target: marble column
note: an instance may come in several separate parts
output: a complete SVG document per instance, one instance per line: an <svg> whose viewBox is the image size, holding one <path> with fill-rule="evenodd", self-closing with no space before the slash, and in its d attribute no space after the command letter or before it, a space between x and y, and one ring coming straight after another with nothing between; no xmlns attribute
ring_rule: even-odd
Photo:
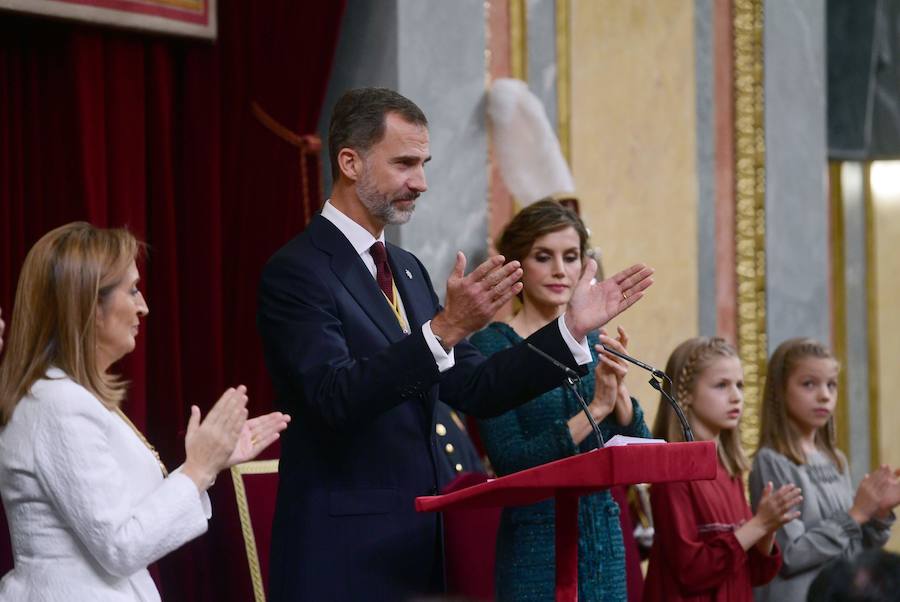
<svg viewBox="0 0 900 602"><path fill-rule="evenodd" d="M767 329L770 354L781 341L795 336L810 336L827 343L830 339L829 274L829 237L827 185L825 3L821 1L797 0L766 0L764 7L764 64L766 171L766 235Z"/></svg>
<svg viewBox="0 0 900 602"><path fill-rule="evenodd" d="M458 249L466 252L471 268L484 258L487 234L487 137L484 112L485 74L485 21L484 2L477 0L456 0L452 2L422 2L418 0L349 0L347 7L319 130L327 144L327 126L331 108L337 97L347 88L376 85L394 88L418 104L429 118L430 148L433 159L426 168L429 190L420 197L413 219L405 226L388 228L386 238L416 254L430 272L436 289L441 298ZM330 175L325 173L326 191L330 188Z"/></svg>
<svg viewBox="0 0 900 602"><path fill-rule="evenodd" d="M329 82L318 125L318 131L323 143L322 153L323 163L323 188L326 198L329 196L332 182L327 146L330 115L337 98L348 89L367 86L379 86L398 89L398 0L348 0L343 18Z"/></svg>
<svg viewBox="0 0 900 602"><path fill-rule="evenodd" d="M529 88L542 102L552 127L556 130L558 123L557 96L556 37L556 9L555 0L528 0L527 5L527 28L528 82Z"/></svg>

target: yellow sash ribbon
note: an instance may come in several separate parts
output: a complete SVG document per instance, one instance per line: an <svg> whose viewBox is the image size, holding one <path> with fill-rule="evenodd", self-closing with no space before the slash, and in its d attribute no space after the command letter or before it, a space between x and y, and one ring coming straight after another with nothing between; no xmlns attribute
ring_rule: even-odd
<svg viewBox="0 0 900 602"><path fill-rule="evenodd" d="M394 300L392 301L382 292L386 300L390 306L397 319L400 326L404 333L408 333L409 332L402 315L400 304L400 296L396 284L392 278L392 287Z"/></svg>

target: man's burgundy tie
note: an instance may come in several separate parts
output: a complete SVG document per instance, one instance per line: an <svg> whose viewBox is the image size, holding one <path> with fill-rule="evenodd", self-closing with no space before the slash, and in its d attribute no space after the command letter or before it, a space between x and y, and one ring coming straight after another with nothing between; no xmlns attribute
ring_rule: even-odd
<svg viewBox="0 0 900 602"><path fill-rule="evenodd" d="M378 284L390 303L394 304L393 283L393 278L390 266L388 262L386 250L384 244L377 240L370 248L370 252L374 260L377 272L376 277Z"/></svg>

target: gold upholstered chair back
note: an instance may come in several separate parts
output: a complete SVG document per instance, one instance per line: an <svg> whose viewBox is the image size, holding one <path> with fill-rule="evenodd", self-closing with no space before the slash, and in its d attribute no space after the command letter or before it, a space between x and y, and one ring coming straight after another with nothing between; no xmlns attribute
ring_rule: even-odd
<svg viewBox="0 0 900 602"><path fill-rule="evenodd" d="M233 466L231 472L236 500L254 595L255 602L265 602L266 596L272 526L278 483L278 459L250 461Z"/></svg>

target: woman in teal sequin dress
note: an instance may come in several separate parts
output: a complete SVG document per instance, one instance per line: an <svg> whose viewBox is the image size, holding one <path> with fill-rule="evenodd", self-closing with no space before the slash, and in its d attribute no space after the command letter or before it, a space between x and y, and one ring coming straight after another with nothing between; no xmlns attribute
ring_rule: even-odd
<svg viewBox="0 0 900 602"><path fill-rule="evenodd" d="M587 233L580 218L554 201L546 200L527 207L512 220L498 242L498 251L509 260L520 260L524 271L521 309L508 323L496 322L472 336L471 341L487 356L514 345L544 325L562 315L581 272L583 258L587 249ZM562 386L498 417L479 421L479 429L494 470L500 476L594 449L597 445L588 420L574 395ZM555 551L554 502L550 500L529 506L504 509L498 534L495 580L498 601L553 600L555 584ZM581 497L579 508L579 601L623 602L627 601L625 558L618 506L607 491ZM629 396L623 380L627 367L609 356L596 354L599 341L624 352L628 337L621 328L616 339L601 333L588 336L595 367L579 382L580 391L607 440L616 434L651 437L638 402Z"/></svg>

